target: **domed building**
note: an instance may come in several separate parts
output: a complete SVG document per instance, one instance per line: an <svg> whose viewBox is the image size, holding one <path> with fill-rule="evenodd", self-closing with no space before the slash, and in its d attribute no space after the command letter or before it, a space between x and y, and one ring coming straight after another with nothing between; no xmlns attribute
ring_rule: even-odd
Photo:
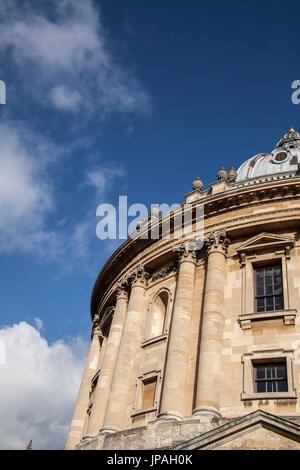
<svg viewBox="0 0 300 470"><path fill-rule="evenodd" d="M170 236L166 238L130 238L118 248L105 265L96 280L91 299L92 340L65 449L187 449L300 449L300 166L300 134L292 129L279 142L271 153L256 155L241 165L238 171L221 169L209 189L204 190L202 182L197 178L179 211L190 205L194 224L198 206L204 207L204 243L197 244L174 236L176 224L171 222ZM154 222L160 228L164 217L156 217ZM142 225L142 230L148 230L148 224Z"/></svg>

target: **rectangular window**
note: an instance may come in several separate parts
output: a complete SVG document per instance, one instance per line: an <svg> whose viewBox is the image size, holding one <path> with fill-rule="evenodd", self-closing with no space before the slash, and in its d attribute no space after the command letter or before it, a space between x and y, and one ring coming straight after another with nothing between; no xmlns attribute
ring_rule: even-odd
<svg viewBox="0 0 300 470"><path fill-rule="evenodd" d="M149 408L154 406L155 397L157 381L157 377L153 377L153 378L146 380L145 379L142 383L142 401L141 408L144 409Z"/></svg>
<svg viewBox="0 0 300 470"><path fill-rule="evenodd" d="M274 265L272 266L268 266L255 268L255 302L256 312L263 312L270 311L283 310L284 307L283 302L283 297L282 274L281 265Z"/></svg>
<svg viewBox="0 0 300 470"><path fill-rule="evenodd" d="M288 392L287 371L286 362L280 362L278 363L261 363L253 364L254 372L254 393Z"/></svg>

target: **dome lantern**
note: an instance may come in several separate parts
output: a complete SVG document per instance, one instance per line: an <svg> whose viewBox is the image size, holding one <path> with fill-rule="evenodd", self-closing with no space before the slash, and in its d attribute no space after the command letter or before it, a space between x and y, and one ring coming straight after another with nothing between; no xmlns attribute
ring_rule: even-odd
<svg viewBox="0 0 300 470"><path fill-rule="evenodd" d="M289 132L282 137L274 149L271 153L261 153L252 157L242 164L238 170L236 180L241 181L276 174L298 171L298 162L300 162L300 133L291 128Z"/></svg>

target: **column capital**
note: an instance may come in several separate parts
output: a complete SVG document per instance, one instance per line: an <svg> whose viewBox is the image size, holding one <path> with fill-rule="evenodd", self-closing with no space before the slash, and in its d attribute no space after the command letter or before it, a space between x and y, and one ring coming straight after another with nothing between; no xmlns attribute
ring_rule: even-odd
<svg viewBox="0 0 300 470"><path fill-rule="evenodd" d="M228 247L230 243L229 237L228 239L227 236L226 231L227 230L224 229L213 232L212 232L205 238L205 242L207 249L207 251L208 255L213 252L219 252L225 255L227 252Z"/></svg>
<svg viewBox="0 0 300 470"><path fill-rule="evenodd" d="M128 300L128 294L127 290L128 284L126 280L127 279L123 279L119 282L118 282L114 290L114 291L116 294L116 300L118 301L120 299Z"/></svg>
<svg viewBox="0 0 300 470"><path fill-rule="evenodd" d="M191 262L195 264L196 264L197 261L196 256L198 250L196 246L193 242L184 242L179 245L173 248L172 250L177 256L179 264L183 262Z"/></svg>
<svg viewBox="0 0 300 470"><path fill-rule="evenodd" d="M148 280L150 276L149 274L142 265L139 265L130 272L127 278L127 282L133 287L137 286L142 287L146 287L147 283Z"/></svg>
<svg viewBox="0 0 300 470"><path fill-rule="evenodd" d="M100 326L100 318L99 313L96 313L93 320L92 330L91 334L91 338L93 338L95 334L96 335L103 338L104 336L102 330Z"/></svg>

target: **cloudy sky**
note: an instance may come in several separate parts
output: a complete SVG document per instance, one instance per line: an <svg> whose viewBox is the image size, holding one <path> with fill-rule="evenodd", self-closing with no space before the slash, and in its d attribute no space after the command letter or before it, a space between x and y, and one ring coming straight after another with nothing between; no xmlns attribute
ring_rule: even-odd
<svg viewBox="0 0 300 470"><path fill-rule="evenodd" d="M31 438L34 448L63 448L84 361L88 348L90 329L89 303L92 287L98 272L120 241L100 241L96 236L96 208L101 202L117 204L119 195L128 195L128 203L180 203L196 177L200 176L206 186L215 180L219 167L238 167L243 161L259 152L268 152L291 126L300 129L300 107L291 103L292 82L300 78L298 54L299 36L299 2L280 0L212 2L173 0L156 1L122 0L0 0L0 79L6 82L8 102L0 107L0 347L5 344L5 360L0 361L0 449L24 448Z"/></svg>

